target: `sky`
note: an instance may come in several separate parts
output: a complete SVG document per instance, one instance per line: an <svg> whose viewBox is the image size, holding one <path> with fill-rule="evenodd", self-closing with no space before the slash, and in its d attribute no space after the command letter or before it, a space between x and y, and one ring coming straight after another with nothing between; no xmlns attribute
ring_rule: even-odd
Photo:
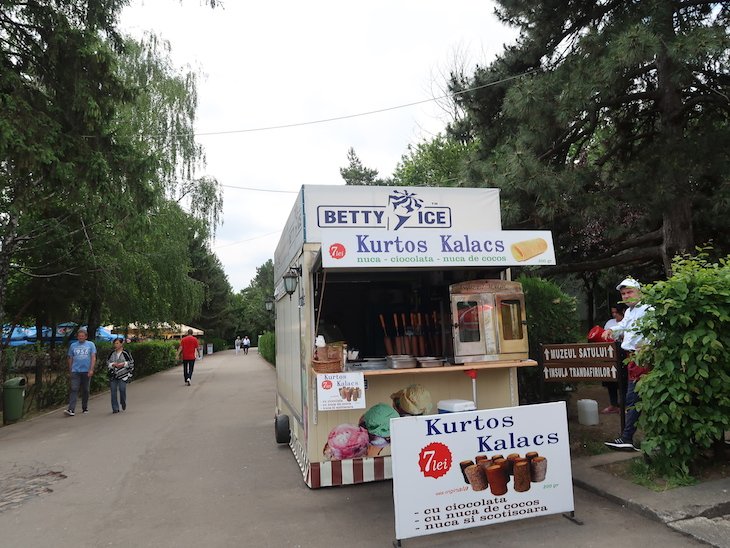
<svg viewBox="0 0 730 548"><path fill-rule="evenodd" d="M495 18L493 2L482 0L371 0L365 3L330 0L260 2L225 0L222 8L211 9L198 0L135 0L122 12L121 29L136 38L150 31L171 43L173 61L182 69L199 71L196 135L206 154L207 165L198 175L215 177L224 189L223 217L211 247L221 261L234 293L248 287L258 268L271 258L300 187L305 184L343 185L339 170L347 165L347 150L353 147L365 167L377 169L382 177L390 176L410 143L414 145L442 131L449 119L441 100L400 108L391 108L444 96L448 72L461 65L471 74L474 66L488 64L517 35ZM341 120L264 130L272 127L348 117ZM351 117L386 108L386 112Z"/></svg>

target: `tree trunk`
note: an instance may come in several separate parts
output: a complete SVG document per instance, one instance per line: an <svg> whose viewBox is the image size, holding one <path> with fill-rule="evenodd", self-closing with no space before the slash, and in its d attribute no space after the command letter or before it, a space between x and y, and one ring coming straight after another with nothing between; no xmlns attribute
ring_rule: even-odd
<svg viewBox="0 0 730 548"><path fill-rule="evenodd" d="M97 294L92 299L89 312L87 326L89 340L95 341L97 330L100 325L102 304Z"/></svg>
<svg viewBox="0 0 730 548"><path fill-rule="evenodd" d="M668 203L663 212L663 230L662 258L666 277L671 276L672 270L671 263L675 255L693 251L694 245L692 222L692 198L687 173L675 165L674 152L680 150L684 132L684 119L681 113L683 106L681 88L677 81L681 76L667 45L676 42L674 26L674 12L671 3L662 4L657 14L657 31L662 40L662 45L657 56L657 83L659 119L660 141L664 148L661 152L666 160L662 175Z"/></svg>
<svg viewBox="0 0 730 548"><path fill-rule="evenodd" d="M678 254L691 253L694 249L694 240L692 222L692 208L690 199L678 199L664 212L663 221L663 234L662 257L666 276L670 277L672 273L671 263L673 258Z"/></svg>
<svg viewBox="0 0 730 548"><path fill-rule="evenodd" d="M5 302L7 295L8 279L9 279L11 259L15 251L17 244L17 236L18 218L16 214L8 212L5 220L0 243L0 326L4 325L5 321ZM0 379L4 380L4 362L7 355L0 343ZM7 340L9 345L10 333Z"/></svg>
<svg viewBox="0 0 730 548"><path fill-rule="evenodd" d="M43 383L43 367L45 359L44 354L39 350L36 354L34 390L36 397L37 408L40 409L42 404L40 394ZM36 334L37 340L42 344L43 323L42 318L38 317L36 319Z"/></svg>

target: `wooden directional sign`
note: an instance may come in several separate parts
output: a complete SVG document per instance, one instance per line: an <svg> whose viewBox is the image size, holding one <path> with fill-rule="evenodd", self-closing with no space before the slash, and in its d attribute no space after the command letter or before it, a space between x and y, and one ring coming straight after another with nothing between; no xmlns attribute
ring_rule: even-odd
<svg viewBox="0 0 730 548"><path fill-rule="evenodd" d="M618 353L615 343L580 343L576 344L541 345L541 358L545 382L570 382L586 380L617 381L619 368Z"/></svg>

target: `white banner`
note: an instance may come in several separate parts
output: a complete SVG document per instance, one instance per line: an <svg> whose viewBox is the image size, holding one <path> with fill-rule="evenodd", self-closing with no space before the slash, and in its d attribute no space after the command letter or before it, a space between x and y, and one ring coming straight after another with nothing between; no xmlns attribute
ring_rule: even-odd
<svg viewBox="0 0 730 548"><path fill-rule="evenodd" d="M452 231L428 229L415 229L407 232L396 233L384 230L334 231L322 233L322 263L325 268L340 267L350 268L409 267L498 266L556 265L551 231Z"/></svg>
<svg viewBox="0 0 730 548"><path fill-rule="evenodd" d="M391 436L396 538L402 539L569 511L574 509L572 478L565 402L553 403L425 416L402 417L391 420Z"/></svg>
<svg viewBox="0 0 730 548"><path fill-rule="evenodd" d="M346 373L317 374L317 407L319 411L328 411L358 409L364 409L366 405L364 377L363 372L350 372Z"/></svg>

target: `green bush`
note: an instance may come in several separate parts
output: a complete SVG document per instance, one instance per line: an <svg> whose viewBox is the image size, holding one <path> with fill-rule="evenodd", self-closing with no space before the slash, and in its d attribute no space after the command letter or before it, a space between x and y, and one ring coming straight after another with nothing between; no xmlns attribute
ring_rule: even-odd
<svg viewBox="0 0 730 548"><path fill-rule="evenodd" d="M523 275L516 280L521 283L525 299L528 338L529 342L529 355L531 359L539 361L539 344L552 344L573 343L578 341L580 320L577 313L576 300L562 291L555 283L538 277L529 277ZM520 367L518 373L520 398L523 403L534 403L542 401L541 390L543 376L538 367ZM545 383L545 395L548 400L564 397L564 383Z"/></svg>
<svg viewBox="0 0 730 548"><path fill-rule="evenodd" d="M730 425L730 257L711 264L703 252L697 256L674 259L671 279L642 288L642 302L655 308L645 316L642 329L649 343L640 351L639 360L651 364L653 370L636 385L642 401L636 406L642 413L639 424L645 433L642 449L650 455L653 468L668 477L681 478L689 476L698 457L720 440Z"/></svg>
<svg viewBox="0 0 730 548"><path fill-rule="evenodd" d="M258 342L258 351L260 355L270 363L276 365L275 334L272 332L266 332L259 337Z"/></svg>

